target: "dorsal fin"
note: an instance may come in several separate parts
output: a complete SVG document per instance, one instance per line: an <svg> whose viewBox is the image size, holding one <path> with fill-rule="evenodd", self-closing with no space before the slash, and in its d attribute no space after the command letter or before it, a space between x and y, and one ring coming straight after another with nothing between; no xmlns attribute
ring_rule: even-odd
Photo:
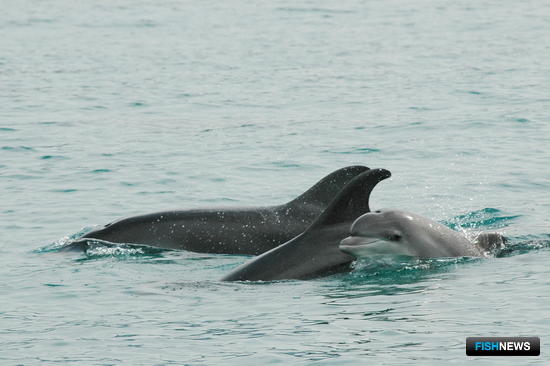
<svg viewBox="0 0 550 366"><path fill-rule="evenodd" d="M337 170L324 177L307 191L285 205L286 206L297 206L312 205L321 206L324 210L342 189L354 178L358 175L370 169L364 166L349 166Z"/></svg>
<svg viewBox="0 0 550 366"><path fill-rule="evenodd" d="M317 229L323 226L336 224L347 221L352 221L361 215L370 211L369 204L370 195L374 187L381 181L391 176L391 173L385 169L373 169L362 173L350 181L333 200L327 208L310 227L308 230L313 229Z"/></svg>

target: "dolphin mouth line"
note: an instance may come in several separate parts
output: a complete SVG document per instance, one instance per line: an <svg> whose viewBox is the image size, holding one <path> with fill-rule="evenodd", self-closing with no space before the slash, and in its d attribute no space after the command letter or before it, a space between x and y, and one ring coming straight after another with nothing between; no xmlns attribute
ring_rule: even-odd
<svg viewBox="0 0 550 366"><path fill-rule="evenodd" d="M340 249L350 247L348 248L352 248L370 245L380 242L381 240L377 238L368 237L360 236L349 236L340 241L339 247Z"/></svg>
<svg viewBox="0 0 550 366"><path fill-rule="evenodd" d="M371 237L359 236L349 236L340 242L339 250L345 253L353 256L357 258L365 257L392 256L396 255L415 256L415 254L409 250L409 248L398 243L393 242Z"/></svg>

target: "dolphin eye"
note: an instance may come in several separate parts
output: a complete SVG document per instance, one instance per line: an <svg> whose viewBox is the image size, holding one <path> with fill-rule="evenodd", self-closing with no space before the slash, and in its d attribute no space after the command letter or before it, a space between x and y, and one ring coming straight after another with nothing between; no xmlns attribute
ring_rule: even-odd
<svg viewBox="0 0 550 366"><path fill-rule="evenodd" d="M401 235L397 234L388 234L387 236L387 240L390 241L400 241L402 237Z"/></svg>

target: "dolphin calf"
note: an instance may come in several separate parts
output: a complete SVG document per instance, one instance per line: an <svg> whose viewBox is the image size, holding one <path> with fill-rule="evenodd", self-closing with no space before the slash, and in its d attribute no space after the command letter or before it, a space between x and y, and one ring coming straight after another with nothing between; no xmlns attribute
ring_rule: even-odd
<svg viewBox="0 0 550 366"><path fill-rule="evenodd" d="M391 176L390 172L384 169L373 169L362 173L349 182L324 211L306 231L287 242L255 258L239 267L221 279L227 281L254 281L261 280L265 281L289 279L307 279L347 270L355 258L340 251L338 247L341 240L348 234L351 223L360 215L369 211L369 199L372 189L382 180Z"/></svg>
<svg viewBox="0 0 550 366"><path fill-rule="evenodd" d="M486 256L488 251L504 245L505 239L500 233L482 233L473 241L468 240L463 234L434 221L416 214L400 210L385 209L364 214L353 223L350 230L350 236L342 240L339 250L357 257L393 254L412 256L425 258L438 257L453 257L468 256L477 257Z"/></svg>
<svg viewBox="0 0 550 366"><path fill-rule="evenodd" d="M228 254L249 254L256 255L271 249L303 232L325 209L346 184L359 174L370 169L363 166L350 166L335 171L325 177L304 193L286 204L266 207L222 208L165 211L126 218L110 223L99 229L88 233L71 245L74 249L84 247L89 239L97 239L115 243L142 244L169 249L187 250L196 252Z"/></svg>

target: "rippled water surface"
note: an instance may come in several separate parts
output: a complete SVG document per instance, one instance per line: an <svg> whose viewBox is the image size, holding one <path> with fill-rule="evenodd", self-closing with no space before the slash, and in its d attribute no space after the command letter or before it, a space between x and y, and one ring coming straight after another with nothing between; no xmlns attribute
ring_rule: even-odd
<svg viewBox="0 0 550 366"><path fill-rule="evenodd" d="M549 171L550 111L550 3L542 1L275 1L9 1L3 3L0 18L0 354L1 365L261 365L466 364L464 343L467 336L541 336L541 357L498 359L498 364L548 364L550 277L550 176ZM68 239L117 218L171 208L278 204L295 197L332 170L352 163L390 169L394 176L374 190L370 207L394 207L420 213L470 234L495 229L510 237L511 247L494 259L360 260L352 272L310 281L287 281L259 284L225 283L218 280L249 257L101 246L81 254L54 250ZM494 365L495 359L477 358L475 364Z"/></svg>

